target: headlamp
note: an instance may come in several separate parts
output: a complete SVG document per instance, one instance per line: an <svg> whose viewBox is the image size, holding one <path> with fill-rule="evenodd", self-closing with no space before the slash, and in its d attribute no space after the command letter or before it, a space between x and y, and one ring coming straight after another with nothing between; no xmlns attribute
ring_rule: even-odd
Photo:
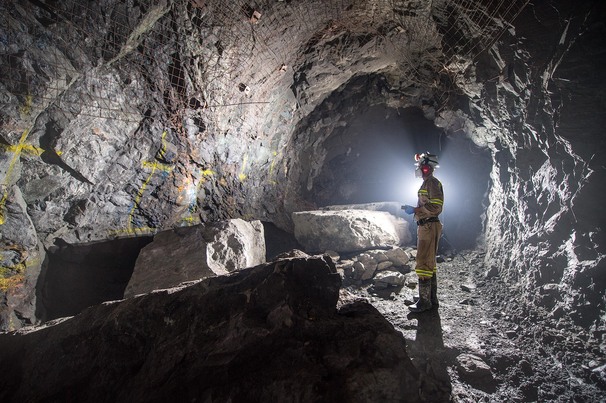
<svg viewBox="0 0 606 403"><path fill-rule="evenodd" d="M415 154L414 157L416 164L415 176L420 178L424 175L427 175L431 170L439 167L438 162L438 157L435 155L429 153L429 152L419 154Z"/></svg>

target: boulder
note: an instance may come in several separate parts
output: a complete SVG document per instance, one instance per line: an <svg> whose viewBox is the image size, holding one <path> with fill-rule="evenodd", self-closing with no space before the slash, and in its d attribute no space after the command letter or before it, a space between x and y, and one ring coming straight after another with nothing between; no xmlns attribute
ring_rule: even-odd
<svg viewBox="0 0 606 403"><path fill-rule="evenodd" d="M392 262L394 266L399 267L403 267L407 266L410 260L409 256L405 251L400 248L392 248L384 252L390 262Z"/></svg>
<svg viewBox="0 0 606 403"><path fill-rule="evenodd" d="M361 280L366 270L365 266L360 261L356 261L353 263L352 270L352 277L356 280Z"/></svg>
<svg viewBox="0 0 606 403"><path fill-rule="evenodd" d="M377 271L382 271L392 267L393 265L393 263L389 261L385 261L380 263L377 265Z"/></svg>
<svg viewBox="0 0 606 403"><path fill-rule="evenodd" d="M467 382L472 386L480 390L490 393L495 392L497 384L492 374L490 366L484 362L481 358L475 355L465 353L460 355L456 358L457 364L457 370L461 379Z"/></svg>
<svg viewBox="0 0 606 403"><path fill-rule="evenodd" d="M314 211L296 212L292 214L294 225L294 233L297 240L307 251L314 252L329 250L333 250L337 252L348 252L364 250L377 247L390 247L401 243L399 232L396 225L399 221L405 222L386 212L358 210L324 211L316 210Z"/></svg>
<svg viewBox="0 0 606 403"><path fill-rule="evenodd" d="M399 286L403 286L405 283L405 276L399 272L391 270L386 270L377 273L374 278L374 284L376 289L386 288L392 286L396 287Z"/></svg>
<svg viewBox="0 0 606 403"><path fill-rule="evenodd" d="M3 375L0 379L0 401L84 401L117 402L153 401L252 402L257 401L296 402L337 401L357 402L400 401L404 398L409 402L449 400L447 394L440 393L433 380L416 369L406 352L406 340L373 306L365 302L347 303L337 309L341 280L328 256L279 261L196 282L169 290L160 291L124 300L91 307L74 317L9 334L0 334L0 360L3 364Z"/></svg>
<svg viewBox="0 0 606 403"><path fill-rule="evenodd" d="M412 231L409 222L402 218L401 202L376 202L374 203L351 204L343 205L331 205L320 208L323 210L335 211L352 210L377 211L389 213L399 237L401 244L406 244L412 241ZM416 224L414 230L416 233Z"/></svg>
<svg viewBox="0 0 606 403"><path fill-rule="evenodd" d="M136 262L133 274L124 293L125 298L157 289L174 287L182 282L223 275L241 269L265 263L265 243L262 224L258 221L247 222L240 219L236 219L205 225L178 228L156 234L153 242L143 248Z"/></svg>
<svg viewBox="0 0 606 403"><path fill-rule="evenodd" d="M357 256L358 261L363 264L364 270L359 280L366 281L372 279L377 269L377 263L371 255L367 253L364 253Z"/></svg>

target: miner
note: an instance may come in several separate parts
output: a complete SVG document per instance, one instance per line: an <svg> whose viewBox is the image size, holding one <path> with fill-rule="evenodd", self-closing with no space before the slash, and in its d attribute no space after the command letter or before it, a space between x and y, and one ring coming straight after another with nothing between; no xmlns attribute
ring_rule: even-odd
<svg viewBox="0 0 606 403"><path fill-rule="evenodd" d="M413 214L417 225L417 251L415 271L419 279L419 296L415 303L408 306L411 312L423 312L438 307L437 290L437 266L436 257L438 245L442 230L442 225L438 217L443 208L443 188L441 182L433 176L433 172L438 166L438 157L428 152L415 155L416 166L415 175L424 179L418 193L417 207L407 205L401 206L407 214Z"/></svg>

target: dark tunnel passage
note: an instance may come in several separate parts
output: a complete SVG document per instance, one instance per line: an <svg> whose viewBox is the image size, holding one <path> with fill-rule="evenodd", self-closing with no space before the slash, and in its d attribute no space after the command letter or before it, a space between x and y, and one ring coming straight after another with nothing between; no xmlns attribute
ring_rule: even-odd
<svg viewBox="0 0 606 403"><path fill-rule="evenodd" d="M421 180L415 177L414 154L428 151L439 156L440 168L434 173L444 186L446 203L442 216L444 232L452 246L458 250L474 248L482 230L492 163L489 150L477 147L469 138L447 135L430 120L426 119L421 108L394 109L384 106L374 106L359 114L347 126L339 128L323 142L328 154L309 196L318 206L396 201L402 203L415 203Z"/></svg>
<svg viewBox="0 0 606 403"><path fill-rule="evenodd" d="M38 281L37 290L37 316L44 321L75 315L87 307L107 301L123 299L124 291L132 274L135 263L141 249L152 241L152 237L137 237L77 245L69 245L64 243L52 248L49 252Z"/></svg>

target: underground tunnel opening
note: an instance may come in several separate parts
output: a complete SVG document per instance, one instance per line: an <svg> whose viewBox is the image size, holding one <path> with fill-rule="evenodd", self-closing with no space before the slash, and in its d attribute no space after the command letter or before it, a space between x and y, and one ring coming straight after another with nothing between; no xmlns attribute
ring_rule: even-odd
<svg viewBox="0 0 606 403"><path fill-rule="evenodd" d="M483 219L486 208L492 162L489 150L480 148L468 138L455 133L447 134L431 120L426 118L422 109L415 107L397 109L382 105L376 105L355 116L348 125L335 128L322 144L327 154L325 161L307 195L317 206L358 204L393 201L403 204L415 204L421 179L415 177L414 154L428 151L438 155L440 166L434 174L443 183L445 194L445 207L441 217L444 224L444 233L452 247L458 250L475 248L483 231Z"/></svg>

